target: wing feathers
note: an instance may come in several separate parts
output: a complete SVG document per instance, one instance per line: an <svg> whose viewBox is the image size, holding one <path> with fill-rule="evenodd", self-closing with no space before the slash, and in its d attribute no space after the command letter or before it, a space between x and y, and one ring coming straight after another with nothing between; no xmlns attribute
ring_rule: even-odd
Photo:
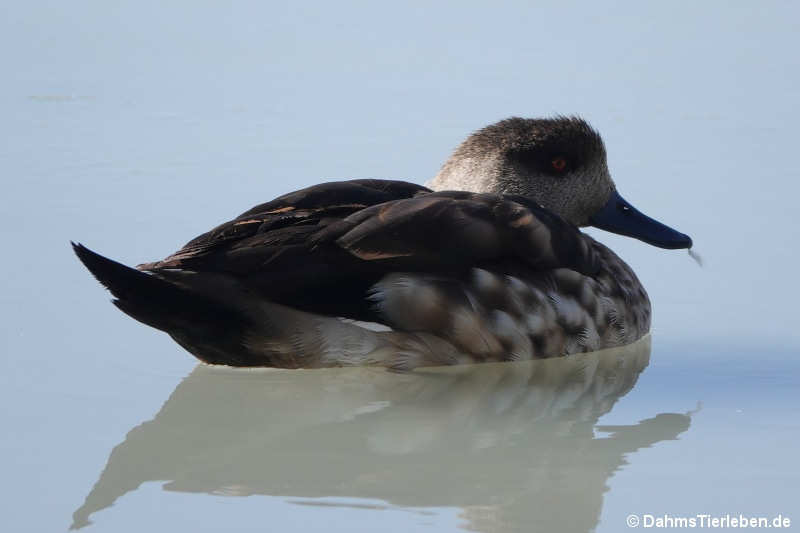
<svg viewBox="0 0 800 533"><path fill-rule="evenodd" d="M492 264L514 264L533 270L568 268L586 274L594 274L599 267L593 248L578 229L526 198L455 191L433 193L420 186L401 182L372 180L323 184L289 194L255 208L199 237L163 261L139 266L146 270L181 269L202 272L223 272L235 276L268 299L289 305L302 301L305 309L314 310L324 305L326 312L347 316L351 309L361 319L369 306L365 296L370 286L390 272L413 271L462 275L473 267L490 268Z"/></svg>

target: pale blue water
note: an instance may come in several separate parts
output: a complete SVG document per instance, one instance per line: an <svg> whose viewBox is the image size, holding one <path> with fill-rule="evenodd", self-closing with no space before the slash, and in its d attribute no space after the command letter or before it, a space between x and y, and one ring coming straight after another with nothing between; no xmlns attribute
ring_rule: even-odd
<svg viewBox="0 0 800 533"><path fill-rule="evenodd" d="M800 89L797 25L799 9L789 2L746 3L571 5L420 3L393 6L365 3L283 5L271 4L40 2L4 6L0 20L0 57L6 75L0 85L3 273L0 283L0 416L4 426L0 526L5 531L65 531L76 517L93 521L84 531L198 530L425 531L621 531L629 514L789 516L797 529L799 355L796 200L800 175L795 159ZM510 374L496 383L486 370L454 389L416 383L393 386L385 374L232 373L201 367L170 339L119 314L68 249L70 238L128 264L163 257L197 234L263 200L329 178L381 177L427 181L466 133L508 115L537 116L578 112L605 136L612 173L623 196L645 212L691 235L707 264L701 270L684 254L593 231L634 267L654 302L651 362L630 391L597 396ZM104 470L123 466L104 493Z"/></svg>

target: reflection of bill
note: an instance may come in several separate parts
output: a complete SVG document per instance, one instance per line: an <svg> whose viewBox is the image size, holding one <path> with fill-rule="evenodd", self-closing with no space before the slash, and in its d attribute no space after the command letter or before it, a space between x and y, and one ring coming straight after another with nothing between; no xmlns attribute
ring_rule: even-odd
<svg viewBox="0 0 800 533"><path fill-rule="evenodd" d="M372 368L313 370L236 370L198 366L176 389L154 419L130 431L125 441L114 449L100 478L74 517L73 528L88 525L89 516L145 482L168 479L167 490L238 495L263 494L289 496L293 500L323 496L378 499L400 506L461 507L466 529L481 531L589 531L597 525L608 478L625 462L625 454L675 437L689 427L689 414L661 414L632 426L596 426L597 418L610 411L616 400L629 391L649 361L649 337L627 347L558 359L429 369L403 374ZM595 439L595 429L608 434Z"/></svg>

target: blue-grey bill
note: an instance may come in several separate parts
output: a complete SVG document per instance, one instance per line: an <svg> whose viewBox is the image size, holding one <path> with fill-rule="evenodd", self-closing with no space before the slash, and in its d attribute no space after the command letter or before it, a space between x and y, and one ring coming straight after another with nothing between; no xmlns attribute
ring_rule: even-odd
<svg viewBox="0 0 800 533"><path fill-rule="evenodd" d="M683 249L692 247L692 240L689 236L679 232L641 213L615 191L614 191L605 206L589 220L591 225L610 232L632 237L657 247L668 249Z"/></svg>

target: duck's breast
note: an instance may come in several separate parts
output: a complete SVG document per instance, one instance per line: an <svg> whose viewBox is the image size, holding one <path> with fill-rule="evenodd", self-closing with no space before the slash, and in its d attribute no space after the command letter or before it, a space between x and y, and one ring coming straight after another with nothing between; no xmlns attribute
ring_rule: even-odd
<svg viewBox="0 0 800 533"><path fill-rule="evenodd" d="M628 344L637 340L649 331L651 310L648 296L629 266L605 246L593 241L601 260L601 270L591 277L565 268L539 272L517 265L496 265L470 269L468 274L458 277L416 273L391 273L373 287L371 297L384 321L398 332L421 332L438 337L453 346L453 350L478 362L535 359L579 353Z"/></svg>

